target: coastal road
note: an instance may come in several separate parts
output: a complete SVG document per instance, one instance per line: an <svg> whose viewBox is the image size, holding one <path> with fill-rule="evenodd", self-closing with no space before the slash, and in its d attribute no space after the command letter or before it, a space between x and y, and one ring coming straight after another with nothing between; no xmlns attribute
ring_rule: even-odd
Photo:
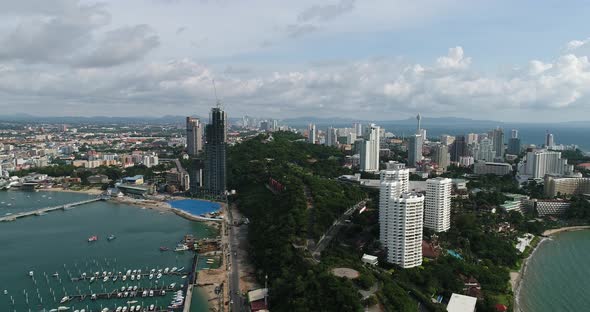
<svg viewBox="0 0 590 312"><path fill-rule="evenodd" d="M336 236L339 231L341 227L345 225L345 221L356 211L365 207L367 200L362 200L344 212L332 225L325 233L320 240L316 245L314 250L311 250L312 255L314 260L318 262L320 261L321 253L328 245L331 240Z"/></svg>
<svg viewBox="0 0 590 312"><path fill-rule="evenodd" d="M245 307L243 305L241 293L240 289L240 285L239 263L237 254L238 250L239 241L234 231L232 211L230 205L226 204L227 209L228 213L229 240L228 240L230 259L230 268L229 277L230 285L229 289L230 293L230 302L234 302L231 305L231 311L245 311Z"/></svg>

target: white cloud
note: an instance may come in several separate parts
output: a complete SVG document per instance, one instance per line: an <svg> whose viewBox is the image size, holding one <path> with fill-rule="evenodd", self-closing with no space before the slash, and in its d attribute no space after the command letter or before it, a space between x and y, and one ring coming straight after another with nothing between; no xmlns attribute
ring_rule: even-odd
<svg viewBox="0 0 590 312"><path fill-rule="evenodd" d="M590 38L583 40L573 40L568 42L565 49L567 50L565 51L573 51L589 43L590 42Z"/></svg>

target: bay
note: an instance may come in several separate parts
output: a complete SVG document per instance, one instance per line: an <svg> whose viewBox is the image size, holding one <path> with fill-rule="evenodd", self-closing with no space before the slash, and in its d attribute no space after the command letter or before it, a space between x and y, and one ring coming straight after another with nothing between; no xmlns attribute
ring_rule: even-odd
<svg viewBox="0 0 590 312"><path fill-rule="evenodd" d="M106 299L78 301L74 300L60 305L59 300L66 295L104 293L131 286L159 288L175 283L180 285L185 282L180 275L164 275L160 280L144 277L139 281L123 280L105 282L71 281L71 277L79 277L84 272L90 275L94 272L125 272L129 270L141 269L144 273L152 269L176 268L185 267L187 274L191 266L192 252L160 251L160 246L165 246L172 250L185 234L191 234L198 238L217 237L217 231L202 224L183 219L171 213L162 213L158 211L108 202L95 202L69 210L52 212L42 216L33 216L10 222L0 223L0 311L33 311L48 310L66 305L72 310L86 308L86 310L99 311L104 307L113 309L117 306L126 306L128 301L137 301L136 305L146 306L153 304L164 307L171 303L173 293L169 292L165 297ZM0 216L11 210L26 210L78 201L89 197L83 194L52 192L10 192L0 192L0 201L11 202L11 206L0 206ZM201 301L196 303L198 310L207 311L207 301L200 295ZM99 240L91 244L87 241L91 235L97 235ZM116 239L107 242L107 236L114 234ZM29 271L34 271L34 279L29 276ZM54 277L53 273L58 273L60 277Z"/></svg>
<svg viewBox="0 0 590 312"><path fill-rule="evenodd" d="M528 263L523 277L518 295L518 305L520 310L524 312L575 311L590 311L590 288L588 288L588 280L590 280L590 266L587 261L590 257L590 230L560 233L542 242L537 248Z"/></svg>

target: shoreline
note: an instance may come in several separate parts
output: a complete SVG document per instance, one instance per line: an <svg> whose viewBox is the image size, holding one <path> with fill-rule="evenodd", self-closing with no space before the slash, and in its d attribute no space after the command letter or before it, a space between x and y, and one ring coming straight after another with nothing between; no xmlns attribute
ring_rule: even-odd
<svg viewBox="0 0 590 312"><path fill-rule="evenodd" d="M91 188L82 190L77 190L58 188L40 188L36 190L38 190L44 192L58 192L75 193L91 195L100 195L104 193L104 191L100 189L95 188Z"/></svg>
<svg viewBox="0 0 590 312"><path fill-rule="evenodd" d="M523 279L529 262L532 258L540 245L544 242L550 240L553 235L560 233L577 231L586 230L590 230L590 225L585 225L581 226L572 226L546 230L540 235L541 239L534 247L528 257L524 259L521 266L519 271L510 271L510 282L514 296L513 301L513 311L517 312L521 312L518 306L518 298Z"/></svg>
<svg viewBox="0 0 590 312"><path fill-rule="evenodd" d="M590 225L582 225L580 226L572 226L559 228L546 230L542 233L542 236L546 236L546 237L559 233L564 232L568 232L584 230L588 230L590 229Z"/></svg>

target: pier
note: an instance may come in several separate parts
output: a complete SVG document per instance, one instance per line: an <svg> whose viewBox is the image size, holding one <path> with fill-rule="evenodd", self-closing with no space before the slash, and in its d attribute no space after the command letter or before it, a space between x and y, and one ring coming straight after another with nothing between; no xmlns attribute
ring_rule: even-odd
<svg viewBox="0 0 590 312"><path fill-rule="evenodd" d="M63 205L48 207L43 208L31 211L23 212L10 215L2 217L0 217L0 222L14 221L17 219L35 215L38 216L51 212L58 210L68 210L75 207L94 202L102 200L106 200L102 197L97 197L97 198L76 202Z"/></svg>

